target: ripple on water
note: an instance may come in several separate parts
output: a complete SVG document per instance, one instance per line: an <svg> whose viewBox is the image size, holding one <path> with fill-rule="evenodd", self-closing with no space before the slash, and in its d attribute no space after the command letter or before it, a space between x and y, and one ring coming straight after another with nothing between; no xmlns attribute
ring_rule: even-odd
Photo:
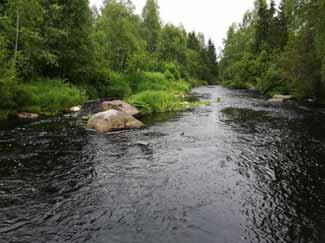
<svg viewBox="0 0 325 243"><path fill-rule="evenodd" d="M144 129L101 135L87 132L76 118L61 117L28 123L3 125L0 131L0 242L203 242L325 242L325 116L312 109L304 110L291 106L270 106L259 94L249 91L235 91L215 86L194 89L195 96L201 99L209 99L212 103L207 107L203 107L184 112L160 114L142 118L148 126Z"/></svg>

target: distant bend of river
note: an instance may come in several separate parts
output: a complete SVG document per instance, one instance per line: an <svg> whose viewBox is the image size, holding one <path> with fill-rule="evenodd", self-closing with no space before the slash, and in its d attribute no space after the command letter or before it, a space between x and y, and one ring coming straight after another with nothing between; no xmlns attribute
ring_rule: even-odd
<svg viewBox="0 0 325 243"><path fill-rule="evenodd" d="M98 135L85 130L77 118L57 117L20 124L2 124L0 130L0 243L15 242L33 243L42 242L74 242L117 243L121 242L152 243L160 242L249 243L295 243L325 243L325 115L317 110L286 105L272 106L257 94L249 91L236 91L216 86L195 88L194 96L211 101L211 105L184 112L155 115L145 119L147 128L104 135Z"/></svg>

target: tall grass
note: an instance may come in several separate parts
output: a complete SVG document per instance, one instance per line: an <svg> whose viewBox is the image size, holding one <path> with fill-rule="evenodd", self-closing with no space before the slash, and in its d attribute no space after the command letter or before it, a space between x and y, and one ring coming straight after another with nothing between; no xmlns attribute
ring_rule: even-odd
<svg viewBox="0 0 325 243"><path fill-rule="evenodd" d="M169 92L165 91L145 91L128 98L128 102L138 108L143 113L163 112L170 111L174 111L178 110L182 108L182 101L175 95Z"/></svg>
<svg viewBox="0 0 325 243"><path fill-rule="evenodd" d="M36 81L29 83L20 84L18 85L15 97L15 102L17 106L17 111L25 111L41 113L55 113L61 110L67 109L72 106L81 104L86 98L85 93L76 87L64 83L60 80L47 80L45 81Z"/></svg>
<svg viewBox="0 0 325 243"><path fill-rule="evenodd" d="M176 111L188 109L203 105L207 105L210 103L207 101L191 102L187 102L183 96L177 95L170 91L145 91L135 95L131 97L127 100L130 104L138 108L142 114L151 113L156 113L172 111Z"/></svg>

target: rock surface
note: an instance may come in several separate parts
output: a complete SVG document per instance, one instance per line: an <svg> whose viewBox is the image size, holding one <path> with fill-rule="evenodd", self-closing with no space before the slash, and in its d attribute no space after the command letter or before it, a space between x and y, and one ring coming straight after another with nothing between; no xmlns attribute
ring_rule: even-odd
<svg viewBox="0 0 325 243"><path fill-rule="evenodd" d="M20 113L18 113L17 116L19 119L30 119L30 120L39 118L39 115L34 113L22 112Z"/></svg>
<svg viewBox="0 0 325 243"><path fill-rule="evenodd" d="M70 112L77 112L81 110L81 106L75 106L70 108Z"/></svg>
<svg viewBox="0 0 325 243"><path fill-rule="evenodd" d="M91 129L95 129L97 132L101 133L105 133L110 132L115 130L130 129L137 129L143 127L144 125L142 122L136 119L130 115L124 112L115 110L112 109L107 111L98 113L92 116L89 120L87 126L87 128Z"/></svg>
<svg viewBox="0 0 325 243"><path fill-rule="evenodd" d="M137 109L134 107L123 101L119 100L115 100L113 101L104 101L101 106L103 111L111 110L115 110L122 111L132 116L133 116L139 113L138 109Z"/></svg>

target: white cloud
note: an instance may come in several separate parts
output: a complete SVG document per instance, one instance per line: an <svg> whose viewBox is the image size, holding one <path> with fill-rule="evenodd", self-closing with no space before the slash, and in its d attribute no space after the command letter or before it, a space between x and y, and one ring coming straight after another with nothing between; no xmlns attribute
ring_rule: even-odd
<svg viewBox="0 0 325 243"><path fill-rule="evenodd" d="M172 23L176 25L182 23L185 28L189 31L195 30L197 32L203 32L206 38L210 38L213 40L217 47L221 47L229 26L234 22L240 22L245 12L253 7L254 0L158 0L160 6L161 18L164 23ZM137 12L140 13L146 1L147 0L132 0L137 9ZM98 6L102 4L103 0L90 0L91 4Z"/></svg>

